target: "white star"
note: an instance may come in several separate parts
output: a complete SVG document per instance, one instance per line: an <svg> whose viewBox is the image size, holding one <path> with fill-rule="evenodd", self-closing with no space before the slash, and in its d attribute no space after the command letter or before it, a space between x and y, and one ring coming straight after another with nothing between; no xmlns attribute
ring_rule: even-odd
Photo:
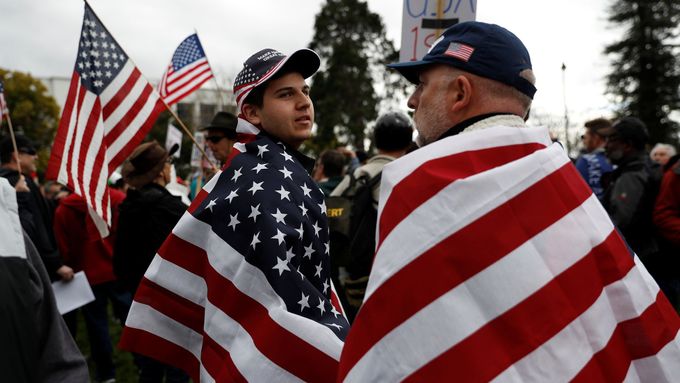
<svg viewBox="0 0 680 383"><path fill-rule="evenodd" d="M284 151L283 150L280 154L284 157L285 161L289 161L294 162L291 155Z"/></svg>
<svg viewBox="0 0 680 383"><path fill-rule="evenodd" d="M256 174L259 174L259 171L268 169L267 168L267 165L262 163L258 163L252 170L256 172Z"/></svg>
<svg viewBox="0 0 680 383"><path fill-rule="evenodd" d="M237 181L238 179L242 174L242 167L241 167L238 169L234 170L234 174L232 178L230 179L233 181Z"/></svg>
<svg viewBox="0 0 680 383"><path fill-rule="evenodd" d="M303 293L302 292L302 297L300 301L296 303L298 303L301 307L300 309L301 313L305 308L310 308L310 306L308 302L309 298L309 296L307 296Z"/></svg>
<svg viewBox="0 0 680 383"><path fill-rule="evenodd" d="M295 256L295 254L292 249L293 249L292 246L286 251L286 259L289 263Z"/></svg>
<svg viewBox="0 0 680 383"><path fill-rule="evenodd" d="M280 212L281 211L277 208L276 212L275 214L271 214L276 220L277 223L281 223L285 224L285 222L284 218L285 218L287 214Z"/></svg>
<svg viewBox="0 0 680 383"><path fill-rule="evenodd" d="M318 225L318 221L316 221L313 226L315 233L315 234L318 238L318 234L321 229Z"/></svg>
<svg viewBox="0 0 680 383"><path fill-rule="evenodd" d="M257 216L261 214L259 210L260 204L256 205L258 206L251 206L251 212L248 218L253 218L254 222L256 221Z"/></svg>
<svg viewBox="0 0 680 383"><path fill-rule="evenodd" d="M276 190L275 192L279 194L280 194L280 196L281 200L285 199L289 201L290 201L289 195L290 193L282 185L280 190Z"/></svg>
<svg viewBox="0 0 680 383"><path fill-rule="evenodd" d="M325 254L329 254L330 247L328 242L326 242L325 244L324 242L325 250Z"/></svg>
<svg viewBox="0 0 680 383"><path fill-rule="evenodd" d="M277 230L277 234L270 239L277 239L279 245L280 245L285 242L284 237L285 239L285 234L283 233L278 229Z"/></svg>
<svg viewBox="0 0 680 383"><path fill-rule="evenodd" d="M216 200L218 199L213 199L215 200L210 200L208 204L205 208L204 210L206 209L210 209L211 212L213 212L212 208L215 206L216 206Z"/></svg>
<svg viewBox="0 0 680 383"><path fill-rule="evenodd" d="M316 307L320 310L320 314L323 315L325 313L326 309L325 308L324 301L320 296L319 299L319 303Z"/></svg>
<svg viewBox="0 0 680 383"><path fill-rule="evenodd" d="M301 215L303 216L307 215L307 213L308 209L305 207L304 202L301 202L301 204L299 206L301 210Z"/></svg>
<svg viewBox="0 0 680 383"><path fill-rule="evenodd" d="M299 229L295 229L299 234L299 239L302 239L303 237L304 231L302 222Z"/></svg>
<svg viewBox="0 0 680 383"><path fill-rule="evenodd" d="M342 326L338 325L339 324L329 323L325 323L325 325L335 328L339 331L342 329ZM336 312L334 314L338 312L336 310Z"/></svg>
<svg viewBox="0 0 680 383"><path fill-rule="evenodd" d="M286 178L290 178L292 180L291 174L293 173L290 171L284 166L283 169L279 170L279 171L283 173L284 179Z"/></svg>
<svg viewBox="0 0 680 383"><path fill-rule="evenodd" d="M322 214L326 214L327 212L326 206L324 201L322 201L322 203L317 205L321 208L320 209Z"/></svg>
<svg viewBox="0 0 680 383"><path fill-rule="evenodd" d="M304 276L300 270L300 269L299 265L296 270L299 275L300 275L302 281L303 279L304 281Z"/></svg>
<svg viewBox="0 0 680 383"><path fill-rule="evenodd" d="M268 145L257 145L258 147L258 153L257 155L262 158L264 153L269 151L267 148Z"/></svg>
<svg viewBox="0 0 680 383"><path fill-rule="evenodd" d="M316 269L315 276L319 276L317 277L321 278L321 273L323 268L322 267L322 262L319 263L319 264L315 266Z"/></svg>
<svg viewBox="0 0 680 383"><path fill-rule="evenodd" d="M329 289L330 285L328 281L328 279L324 281L323 285L324 289L323 287L323 293L326 294L327 294L327 290Z"/></svg>
<svg viewBox="0 0 680 383"><path fill-rule="evenodd" d="M304 183L302 187L302 188L304 195L310 198L312 198L311 197L310 193L312 189L311 189Z"/></svg>
<svg viewBox="0 0 680 383"><path fill-rule="evenodd" d="M229 200L229 203L232 203L233 198L238 197L238 194L236 192L238 189L231 191L229 195L223 199L228 200Z"/></svg>
<svg viewBox="0 0 680 383"><path fill-rule="evenodd" d="M253 186L249 189L247 190L252 192L252 195L254 195L257 191L264 190L262 187L263 181L258 183L257 183L253 181Z"/></svg>
<svg viewBox="0 0 680 383"><path fill-rule="evenodd" d="M333 313L333 315L337 318L338 315L340 315L340 312L337 311L335 307L336 306L331 305L332 309L331 308L331 313Z"/></svg>
<svg viewBox="0 0 680 383"><path fill-rule="evenodd" d="M273 268L279 271L279 275L281 276L284 271L290 271L287 260L276 257L277 263Z"/></svg>
<svg viewBox="0 0 680 383"><path fill-rule="evenodd" d="M303 256L303 257L307 257L311 259L311 256L314 252L313 245L314 244L310 242L309 246L305 246L304 245L305 253Z"/></svg>
<svg viewBox="0 0 680 383"><path fill-rule="evenodd" d="M235 231L235 227L241 222L237 219L238 212L237 214L231 215L230 216L230 221L228 225L230 227Z"/></svg>
<svg viewBox="0 0 680 383"><path fill-rule="evenodd" d="M261 242L259 239L259 234L260 234L259 232L254 235L252 241L251 240L251 245L255 250L256 244L257 244Z"/></svg>

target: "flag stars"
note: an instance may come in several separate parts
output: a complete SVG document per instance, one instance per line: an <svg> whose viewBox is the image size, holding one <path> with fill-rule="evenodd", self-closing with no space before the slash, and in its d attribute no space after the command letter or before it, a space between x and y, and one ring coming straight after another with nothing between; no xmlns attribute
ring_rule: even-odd
<svg viewBox="0 0 680 383"><path fill-rule="evenodd" d="M325 303L323 298L319 297L319 302L317 306L316 306L320 311L320 315L322 315L326 312L325 306L324 302Z"/></svg>
<svg viewBox="0 0 680 383"><path fill-rule="evenodd" d="M230 221L228 225L228 226L232 228L233 231L235 231L235 228L240 222L237 217L238 216L238 212L237 214L231 215L230 216Z"/></svg>
<svg viewBox="0 0 680 383"><path fill-rule="evenodd" d="M253 181L253 185L252 186L248 191L252 192L252 196L253 195L258 191L264 190L262 187L263 181L258 183Z"/></svg>
<svg viewBox="0 0 680 383"><path fill-rule="evenodd" d="M280 245L285 242L285 234L282 232L277 228L277 234L272 237L271 239L276 239L278 243L278 245Z"/></svg>
<svg viewBox="0 0 680 383"><path fill-rule="evenodd" d="M260 232L254 234L253 238L251 242L251 245L253 249L255 249L257 244L261 242L259 239L259 236Z"/></svg>
<svg viewBox="0 0 680 383"><path fill-rule="evenodd" d="M271 214L276 220L277 223L281 223L285 224L285 217L288 215L279 211L278 207L276 210L276 213Z"/></svg>
<svg viewBox="0 0 680 383"><path fill-rule="evenodd" d="M325 254L329 255L330 248L329 243L330 242L325 242L324 244L325 250Z"/></svg>
<svg viewBox="0 0 680 383"><path fill-rule="evenodd" d="M330 286L328 279L326 279L323 283L323 293L326 294Z"/></svg>
<svg viewBox="0 0 680 383"><path fill-rule="evenodd" d="M216 203L217 199L212 199L214 200L210 200L208 204L205 208L204 210L209 209L212 214L213 210L213 207L217 205Z"/></svg>
<svg viewBox="0 0 680 383"><path fill-rule="evenodd" d="M322 203L318 204L318 205L320 209L321 213L325 215L327 213L327 209L325 204L326 203L322 201Z"/></svg>
<svg viewBox="0 0 680 383"><path fill-rule="evenodd" d="M297 302L300 306L300 310L301 312L306 308L310 308L310 306L308 302L309 300L309 296L304 294L305 293L301 293L302 295L301 300Z"/></svg>
<svg viewBox="0 0 680 383"><path fill-rule="evenodd" d="M303 183L302 187L301 187L303 191L303 194L308 197L311 198L311 197L310 193L312 189L309 188L306 184L307 183Z"/></svg>
<svg viewBox="0 0 680 383"><path fill-rule="evenodd" d="M260 204L256 205L258 206L251 206L251 212L248 218L253 218L253 221L256 222L256 218L261 214L259 210L260 206Z"/></svg>
<svg viewBox="0 0 680 383"><path fill-rule="evenodd" d="M276 265L271 269L279 270L279 276L281 276L282 275L284 271L290 271L290 269L288 265L288 261L285 259L283 259L276 257L276 261L277 261Z"/></svg>
<svg viewBox="0 0 680 383"><path fill-rule="evenodd" d="M304 257L309 258L311 261L311 257L314 252L313 245L313 243L311 243L307 246L304 246L305 252L303 256Z"/></svg>
<svg viewBox="0 0 680 383"><path fill-rule="evenodd" d="M315 266L316 271L314 275L319 277L321 280L321 273L323 269L321 260L318 265Z"/></svg>
<svg viewBox="0 0 680 383"><path fill-rule="evenodd" d="M291 193L285 189L282 184L281 189L274 191L280 195L281 200L285 199L289 201L290 201L289 194Z"/></svg>
<svg viewBox="0 0 680 383"><path fill-rule="evenodd" d="M283 169L279 170L283 175L283 179L288 178L292 180L292 172L290 171L284 166Z"/></svg>
<svg viewBox="0 0 680 383"><path fill-rule="evenodd" d="M296 255L293 250L293 249L292 245L286 252L286 261L290 262L295 256Z"/></svg>
<svg viewBox="0 0 680 383"><path fill-rule="evenodd" d="M297 231L299 235L299 239L303 239L304 231L303 225L301 222L300 225L299 229L295 229L295 231Z"/></svg>
<svg viewBox="0 0 680 383"><path fill-rule="evenodd" d="M337 311L335 307L336 306L331 305L332 309L331 308L331 313L337 318L340 314L341 313Z"/></svg>
<svg viewBox="0 0 680 383"><path fill-rule="evenodd" d="M318 226L318 221L316 221L313 226L315 233L315 234L318 238L319 234L319 233L321 229L322 228Z"/></svg>
<svg viewBox="0 0 680 383"><path fill-rule="evenodd" d="M270 150L266 147L269 145L257 145L258 147L258 152L257 156L261 158L263 158L264 153L269 151Z"/></svg>
<svg viewBox="0 0 680 383"><path fill-rule="evenodd" d="M238 169L234 170L234 173L231 179L232 181L236 182L238 179L242 174L242 167L241 167Z"/></svg>
<svg viewBox="0 0 680 383"><path fill-rule="evenodd" d="M304 202L300 202L302 203L298 206L301 210L301 215L306 217L308 209L305 207Z"/></svg>
<svg viewBox="0 0 680 383"><path fill-rule="evenodd" d="M238 189L234 190L232 190L227 197L224 198L224 199L229 201L230 205L231 204L234 198L238 197L237 191Z"/></svg>
<svg viewBox="0 0 680 383"><path fill-rule="evenodd" d="M289 161L294 162L292 156L285 151L282 151L280 154L284 157L284 161Z"/></svg>
<svg viewBox="0 0 680 383"><path fill-rule="evenodd" d="M267 165L262 163L258 163L252 170L256 172L256 174L260 174L258 173L262 170L267 170Z"/></svg>
<svg viewBox="0 0 680 383"><path fill-rule="evenodd" d="M325 323L325 325L334 328L338 330L336 331L340 331L342 328L343 327L339 325L334 323ZM337 311L333 313L337 313Z"/></svg>
<svg viewBox="0 0 680 383"><path fill-rule="evenodd" d="M304 281L304 274L300 271L300 267L299 266L296 268L296 272L300 275L302 281L303 279Z"/></svg>

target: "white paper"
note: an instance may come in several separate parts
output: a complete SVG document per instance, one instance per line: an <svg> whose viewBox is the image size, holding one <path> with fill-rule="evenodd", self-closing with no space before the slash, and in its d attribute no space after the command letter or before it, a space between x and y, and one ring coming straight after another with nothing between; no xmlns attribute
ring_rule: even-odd
<svg viewBox="0 0 680 383"><path fill-rule="evenodd" d="M56 300L58 310L62 315L85 305L90 302L94 301L94 296L86 276L84 272L81 271L76 273L73 279L67 282L57 281L52 283L52 287Z"/></svg>

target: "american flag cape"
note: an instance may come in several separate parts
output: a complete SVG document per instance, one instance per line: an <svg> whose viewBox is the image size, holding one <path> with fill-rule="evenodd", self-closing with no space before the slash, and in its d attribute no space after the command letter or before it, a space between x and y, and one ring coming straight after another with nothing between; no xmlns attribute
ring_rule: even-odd
<svg viewBox="0 0 680 383"><path fill-rule="evenodd" d="M4 85L2 81L0 81L0 123L4 117L4 116L9 114L8 105L7 107L6 101L4 97Z"/></svg>
<svg viewBox="0 0 680 383"><path fill-rule="evenodd" d="M198 89L204 83L214 77L210 66L197 34L192 34L183 41L175 51L158 87L160 93L165 102L169 105L176 103Z"/></svg>
<svg viewBox="0 0 680 383"><path fill-rule="evenodd" d="M599 203L559 145L551 145L546 129L498 126L443 139L385 166L382 179L376 254L363 305L346 340L340 363L338 381L356 382L395 381L511 381L515 382L618 381L666 382L680 380L679 318L648 273L632 255Z"/></svg>
<svg viewBox="0 0 680 383"><path fill-rule="evenodd" d="M330 281L328 231L323 194L291 151L264 134L259 134L247 143L237 143L226 166L204 187L158 252L147 271L137 292L121 340L121 347L182 368L197 382L253 381L272 382L300 381L327 382L335 379L341 350L349 325L342 312ZM246 124L255 133L255 127L240 120L238 131Z"/></svg>
<svg viewBox="0 0 680 383"><path fill-rule="evenodd" d="M111 219L109 194L106 185L109 174L126 159L132 151L143 139L151 128L163 106L158 94L143 76L94 13L86 2L85 12L76 62L63 112L54 142L46 176L67 186L77 194L85 198L100 231L104 236L107 232L105 223L110 224Z"/></svg>

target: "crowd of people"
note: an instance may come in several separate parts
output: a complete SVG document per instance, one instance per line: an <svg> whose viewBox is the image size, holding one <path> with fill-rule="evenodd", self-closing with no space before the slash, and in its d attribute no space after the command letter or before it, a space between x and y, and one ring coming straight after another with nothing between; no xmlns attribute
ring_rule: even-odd
<svg viewBox="0 0 680 383"><path fill-rule="evenodd" d="M321 152L318 161L301 154L299 147L310 138L315 114L306 81L319 68L319 56L305 49L287 57L274 50L262 50L249 58L234 87L239 117L220 110L205 130L206 144L223 167L207 186L206 196L191 195L197 199L196 223L184 224L184 230L204 230L209 225L244 257L234 268L248 271L248 264L260 267L270 285L288 306L302 307L294 314L332 326L340 345L345 339L367 292L376 245L383 168L411 152L426 152L450 142L449 138L499 126L523 130L536 89L528 55L523 46L497 47L498 53L482 53L490 64L475 66L467 53L451 50L460 30L447 30L423 61L393 67L417 86L407 105L415 111L413 120L403 113L389 112L376 119L371 138L372 156L343 146ZM121 179L110 182L112 224L109 237L102 238L90 215L93 214L83 198L51 180L40 185L36 178L36 148L28 137L16 135L16 150L9 136L0 142L0 174L15 189L16 212L26 240L26 253L40 255L31 259L39 275L43 267L50 279L42 281L42 290L49 290L49 281L70 281L76 272L84 271L92 288L95 300L60 318L47 291L38 320L22 323L20 319L0 321L4 329L22 327L22 332L41 334L30 339L12 339L13 344L0 346L25 351L4 363L14 363L12 381L33 381L32 377L54 374L69 383L86 379L87 371L82 355L78 355L73 339L81 312L87 331L94 378L99 382L114 382L113 346L109 329L109 304L118 326L133 316L131 323L140 323L140 306L151 298L159 282L151 277L162 270L158 253L187 212L189 196L171 194L167 186L173 182L172 156L177 147L167 149L153 140L139 145L120 168ZM581 154L572 162L626 242L642 261L676 310L680 311L680 161L673 144L651 142L644 122L632 116L611 120L601 117L585 123ZM352 238L343 250L344 256L329 234L324 202L333 197L353 198L360 187L368 185L368 201L361 222L352 222L359 239ZM126 348L133 350L140 382L187 382L194 372L142 354L144 347L131 340ZM283 174L275 188L261 185L260 170L269 169ZM36 370L32 364L10 362L23 357L53 358ZM528 59L510 63L505 50L519 50ZM278 277L297 270L302 282L282 282ZM491 71L498 65L513 66L503 73ZM26 305L14 302L17 317ZM344 310L332 301L335 290ZM428 173L423 183L440 175ZM413 234L412 241L427 241ZM162 320L148 327L163 327ZM481 23L480 34L490 27ZM453 220L442 212L442 220Z"/></svg>

